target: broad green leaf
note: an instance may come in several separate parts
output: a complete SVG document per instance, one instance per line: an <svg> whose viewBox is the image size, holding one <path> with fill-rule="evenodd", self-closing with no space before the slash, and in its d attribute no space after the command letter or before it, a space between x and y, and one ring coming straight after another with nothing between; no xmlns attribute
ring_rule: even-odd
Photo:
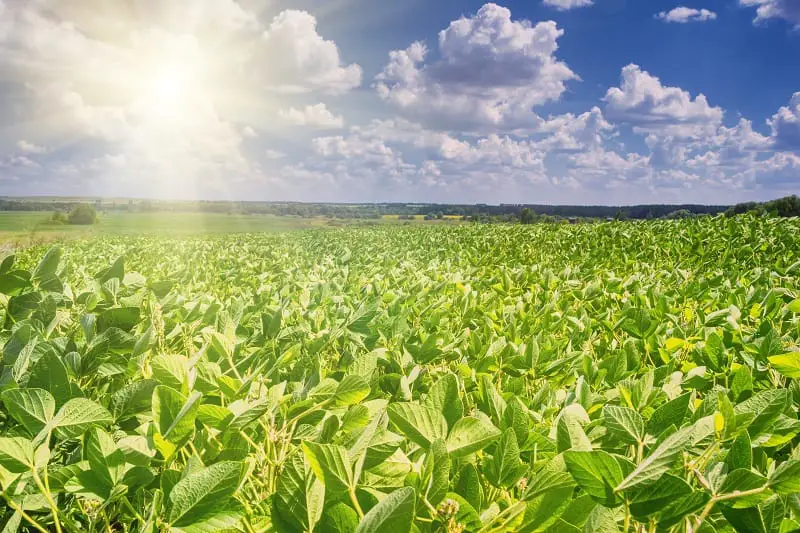
<svg viewBox="0 0 800 533"><path fill-rule="evenodd" d="M174 389L159 384L153 391L152 404L152 413L156 431L153 438L157 448L167 460L190 439L194 432L197 414L202 396L199 392L193 392L190 397L186 398Z"/></svg>
<svg viewBox="0 0 800 533"><path fill-rule="evenodd" d="M603 412L607 428L613 437L619 439L623 442L629 444L636 444L644 441L645 433L645 426L644 421L640 414L635 410L627 407L609 406L604 406Z"/></svg>
<svg viewBox="0 0 800 533"><path fill-rule="evenodd" d="M448 491L450 483L451 460L449 456L445 442L440 439L433 442L430 449L426 455L424 466L424 470L425 475L423 479L428 478L428 481L424 487L424 492L428 502L434 506L438 505Z"/></svg>
<svg viewBox="0 0 800 533"><path fill-rule="evenodd" d="M51 247L43 257L33 272L31 278L33 281L40 282L56 276L58 268L62 255L62 251L60 247Z"/></svg>
<svg viewBox="0 0 800 533"><path fill-rule="evenodd" d="M63 439L71 439L81 437L89 428L106 425L112 422L112 416L106 409L94 401L84 398L73 398L63 405L48 425L43 431L51 427L55 429L56 434Z"/></svg>
<svg viewBox="0 0 800 533"><path fill-rule="evenodd" d="M728 473L720 489L720 493L727 495L732 495L731 499L726 501L726 504L736 508L754 507L771 496L770 490L764 490L763 492L746 496L736 496L740 492L744 493L751 491L767 487L767 479L749 469L738 469Z"/></svg>
<svg viewBox="0 0 800 533"><path fill-rule="evenodd" d="M188 359L184 356L176 354L160 354L151 361L152 372L153 378L163 385L179 391L181 391L186 383L188 371Z"/></svg>
<svg viewBox="0 0 800 533"><path fill-rule="evenodd" d="M369 395L371 389L369 383L362 377L358 375L347 375L342 380L336 390L333 397L334 405L340 407L348 406L360 403L363 400Z"/></svg>
<svg viewBox="0 0 800 533"><path fill-rule="evenodd" d="M549 527L555 523L568 505L571 498L572 488L563 487L550 489L528 502L525 508L524 514L520 525L515 528L515 531L522 533L535 533L547 531Z"/></svg>
<svg viewBox="0 0 800 533"><path fill-rule="evenodd" d="M354 533L359 523L358 515L354 509L342 502L340 502L326 508L317 527L314 531L316 533Z"/></svg>
<svg viewBox="0 0 800 533"><path fill-rule="evenodd" d="M452 374L445 374L432 386L425 401L426 405L442 413L447 421L448 427L452 428L455 424L463 415L463 404L460 397L458 379L456 375Z"/></svg>
<svg viewBox="0 0 800 533"><path fill-rule="evenodd" d="M652 484L643 487L632 493L630 508L632 514L640 521L646 522L648 517L663 510L675 502L687 497L692 494L692 488L682 478L669 474L665 474Z"/></svg>
<svg viewBox="0 0 800 533"><path fill-rule="evenodd" d="M388 406L387 410L390 420L408 439L424 448L429 448L432 442L437 439L444 439L447 435L448 428L446 420L442 414L433 408L413 403L393 403Z"/></svg>
<svg viewBox="0 0 800 533"><path fill-rule="evenodd" d="M286 518L295 520L305 531L312 531L322 515L325 497L325 490L321 480L314 476L310 467L301 454L295 454L286 464L279 477L276 495L281 501L277 511Z"/></svg>
<svg viewBox="0 0 800 533"><path fill-rule="evenodd" d="M416 499L414 488L404 487L393 492L383 499L364 516L355 533L409 533L414 522Z"/></svg>
<svg viewBox="0 0 800 533"><path fill-rule="evenodd" d="M494 441L500 436L500 431L487 420L475 417L465 417L456 422L446 440L447 449L451 456L456 457L461 457L481 450Z"/></svg>
<svg viewBox="0 0 800 533"><path fill-rule="evenodd" d="M509 428L502 435L496 445L494 454L490 460L485 462L484 473L486 477L494 486L507 489L515 485L526 471L527 467L520 459L520 453L517 441L516 435L513 429Z"/></svg>
<svg viewBox="0 0 800 533"><path fill-rule="evenodd" d="M800 460L789 460L779 465L771 475L770 474L768 485L775 492L782 495L787 495L800 493Z"/></svg>
<svg viewBox="0 0 800 533"><path fill-rule="evenodd" d="M592 451L592 444L584 430L579 417L570 412L564 412L559 418L556 427L556 436L558 451L561 452L568 450L581 451Z"/></svg>
<svg viewBox="0 0 800 533"><path fill-rule="evenodd" d="M634 487L653 483L671 468L678 458L683 450L689 443L694 427L690 426L682 429L669 436L620 483L614 490L619 491L626 491Z"/></svg>
<svg viewBox="0 0 800 533"><path fill-rule="evenodd" d="M648 432L653 435L658 435L665 429L673 425L679 427L682 423L687 413L692 394L690 393L685 393L659 407L650 418L647 425Z"/></svg>
<svg viewBox="0 0 800 533"><path fill-rule="evenodd" d="M83 457L89 464L93 473L101 479L106 486L110 489L120 482L124 473L125 461L125 456L112 439L106 432L98 428L92 428L85 434L83 446Z"/></svg>
<svg viewBox="0 0 800 533"><path fill-rule="evenodd" d="M333 494L348 491L354 487L353 475L347 450L341 446L328 444L320 444L304 440L301 445L305 457L315 474L324 484L326 490Z"/></svg>
<svg viewBox="0 0 800 533"><path fill-rule="evenodd" d="M55 413L55 401L52 395L45 390L34 388L10 389L3 392L0 396L7 411L14 418L32 435L36 435L52 420Z"/></svg>
<svg viewBox="0 0 800 533"><path fill-rule="evenodd" d="M0 466L12 473L21 473L29 470L35 465L35 450L31 441L22 437L0 437Z"/></svg>
<svg viewBox="0 0 800 533"><path fill-rule="evenodd" d="M615 492L615 488L622 482L624 474L617 460L609 453L602 451L581 452L577 451L568 451L563 453L567 469L581 488L595 500L607 507L613 507L622 503L621 497Z"/></svg>
<svg viewBox="0 0 800 533"><path fill-rule="evenodd" d="M800 379L800 352L789 352L789 353L769 357L768 359L771 365L782 374L787 377L795 379Z"/></svg>
<svg viewBox="0 0 800 533"><path fill-rule="evenodd" d="M785 389L773 389L763 391L735 406L734 411L737 416L750 414L754 415L754 419L749 423L748 430L752 438L768 430L771 423L783 413L791 403L791 393Z"/></svg>
<svg viewBox="0 0 800 533"><path fill-rule="evenodd" d="M44 389L51 393L55 401L56 408L59 408L73 396L74 387L70 383L67 367L62 359L54 351L49 351L33 365L27 387Z"/></svg>
<svg viewBox="0 0 800 533"><path fill-rule="evenodd" d="M233 496L239 484L244 469L240 462L225 461L212 465L197 472L188 475L179 481L172 489L169 496L169 508L168 521L171 527L190 533L218 530L236 525L242 516L242 510Z"/></svg>

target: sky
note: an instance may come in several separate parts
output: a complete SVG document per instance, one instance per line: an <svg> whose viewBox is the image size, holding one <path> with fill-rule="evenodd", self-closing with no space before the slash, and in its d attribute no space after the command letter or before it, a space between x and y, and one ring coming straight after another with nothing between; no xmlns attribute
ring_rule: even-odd
<svg viewBox="0 0 800 533"><path fill-rule="evenodd" d="M466 0L227 0L0 0L0 196L83 196L258 201L601 204L678 203L728 204L800 193L800 0L510 0L494 3Z"/></svg>

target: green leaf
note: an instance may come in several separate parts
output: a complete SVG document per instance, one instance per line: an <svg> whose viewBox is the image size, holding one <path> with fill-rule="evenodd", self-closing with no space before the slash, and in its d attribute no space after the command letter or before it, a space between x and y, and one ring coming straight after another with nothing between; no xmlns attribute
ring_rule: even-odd
<svg viewBox="0 0 800 533"><path fill-rule="evenodd" d="M774 368L780 373L787 377L795 379L800 379L800 352L790 352L785 354L772 356L768 358L769 361Z"/></svg>
<svg viewBox="0 0 800 533"><path fill-rule="evenodd" d="M341 446L328 444L320 444L304 440L301 445L305 457L317 477L324 483L326 491L333 493L339 493L347 491L354 487L354 481L347 450Z"/></svg>
<svg viewBox="0 0 800 533"><path fill-rule="evenodd" d="M315 477L310 467L301 454L294 454L284 467L279 478L276 495L281 501L278 510L284 518L296 521L304 531L313 531L316 524L322 516L325 496L325 488L321 480Z"/></svg>
<svg viewBox="0 0 800 533"><path fill-rule="evenodd" d="M457 482L454 488L456 492L464 497L474 509L482 509L484 496L481 480L475 465L467 463L460 469Z"/></svg>
<svg viewBox="0 0 800 533"><path fill-rule="evenodd" d="M170 492L168 521L171 527L190 533L212 531L235 526L239 521L243 513L233 496L240 482L244 470L241 462L224 461L187 475L176 484Z"/></svg>
<svg viewBox="0 0 800 533"><path fill-rule="evenodd" d="M138 307L124 307L109 309L102 312L99 317L97 323L98 332L102 332L110 328L117 328L127 332L130 332L140 320L140 311Z"/></svg>
<svg viewBox="0 0 800 533"><path fill-rule="evenodd" d="M495 448L495 453L489 461L485 462L484 473L486 477L495 487L507 489L515 485L526 471L527 467L520 459L520 453L515 432L512 428L508 428L502 435Z"/></svg>
<svg viewBox="0 0 800 533"><path fill-rule="evenodd" d="M387 410L390 420L408 439L428 450L433 441L437 439L444 439L447 435L448 426L445 417L433 408L413 403L393 403L388 406Z"/></svg>
<svg viewBox="0 0 800 533"><path fill-rule="evenodd" d="M521 524L515 528L515 532L522 533L535 533L547 531L549 527L555 523L571 501L572 491L572 487L562 487L560 488L552 488L547 490L527 503Z"/></svg>
<svg viewBox="0 0 800 533"><path fill-rule="evenodd" d="M559 417L556 428L557 451L562 452L567 450L582 451L592 451L592 444L585 432L582 426L580 418L571 412L565 412Z"/></svg>
<svg viewBox="0 0 800 533"><path fill-rule="evenodd" d="M622 503L622 498L613 490L622 482L624 474L617 460L609 453L602 451L581 452L577 451L568 451L563 454L567 469L580 487L596 501L607 507L613 507Z"/></svg>
<svg viewBox="0 0 800 533"><path fill-rule="evenodd" d="M358 375L347 375L342 380L336 390L333 397L334 405L338 407L344 407L360 403L363 400L369 395L371 388L368 382L362 377Z"/></svg>
<svg viewBox="0 0 800 533"><path fill-rule="evenodd" d="M30 388L37 388L44 389L51 393L55 401L56 408L60 407L70 399L73 395L73 387L70 382L68 372L64 361L54 351L47 351L33 366L27 386Z"/></svg>
<svg viewBox="0 0 800 533"><path fill-rule="evenodd" d="M20 437L0 437L0 466L12 473L23 473L33 468L35 462L35 452L34 447L30 440Z"/></svg>
<svg viewBox="0 0 800 533"><path fill-rule="evenodd" d="M760 493L744 496L738 496L737 493L755 490L767 487L767 479L749 469L738 469L729 473L725 479L720 490L721 494L729 494L733 496L731 499L726 501L726 505L730 505L736 508L754 507L772 495L767 489Z"/></svg>
<svg viewBox="0 0 800 533"><path fill-rule="evenodd" d="M662 405L655 411L648 421L647 428L648 432L653 435L658 435L665 429L673 425L680 428L687 413L692 393L685 393Z"/></svg>
<svg viewBox="0 0 800 533"><path fill-rule="evenodd" d="M3 392L0 396L9 414L15 419L32 435L37 435L53 418L55 411L55 401L52 395L45 390L34 388L10 389Z"/></svg>
<svg viewBox="0 0 800 533"><path fill-rule="evenodd" d="M668 437L645 459L616 487L615 491L625 491L638 485L649 484L655 481L670 469L680 455L694 431L694 427L690 426L677 431Z"/></svg>
<svg viewBox="0 0 800 533"><path fill-rule="evenodd" d="M84 398L73 398L63 405L45 430L52 426L61 439L72 439L80 437L89 429L93 427L106 425L112 423L112 416L104 407L91 400Z"/></svg>
<svg viewBox="0 0 800 533"><path fill-rule="evenodd" d="M457 376L453 374L445 374L432 386L426 399L424 404L443 414L449 427L453 427L456 422L463 416L463 404L459 394L459 386Z"/></svg>
<svg viewBox="0 0 800 533"><path fill-rule="evenodd" d="M730 471L742 468L747 469L751 468L753 458L751 441L748 434L744 432L736 438L731 445L725 460L726 465Z"/></svg>
<svg viewBox="0 0 800 533"><path fill-rule="evenodd" d="M202 396L199 392L193 392L188 399L172 388L160 385L154 388L152 400L152 412L157 432L154 436L154 444L167 460L190 439L194 432L197 414Z"/></svg>
<svg viewBox="0 0 800 533"><path fill-rule="evenodd" d="M769 478L768 486L774 491L782 495L787 495L800 493L800 460L789 460L779 465Z"/></svg>
<svg viewBox="0 0 800 533"><path fill-rule="evenodd" d="M637 444L644 441L645 431L645 426L644 421L640 414L635 410L627 407L609 406L604 406L603 412L606 423L606 427L610 431L612 436L627 444Z"/></svg>
<svg viewBox="0 0 800 533"><path fill-rule="evenodd" d="M358 515L355 510L344 503L340 502L325 509L319 523L313 533L354 533L359 523Z"/></svg>
<svg viewBox="0 0 800 533"><path fill-rule="evenodd" d="M133 381L114 393L111 399L111 410L117 422L123 421L137 414L146 412L151 410L153 397L153 392L158 383L156 380L149 379Z"/></svg>
<svg viewBox="0 0 800 533"><path fill-rule="evenodd" d="M61 248L56 246L49 249L48 251L41 260L33 272L31 279L34 281L39 282L56 276L62 253Z"/></svg>
<svg viewBox="0 0 800 533"><path fill-rule="evenodd" d="M454 426L446 440L448 452L454 457L460 457L474 453L484 448L500 436L500 431L486 419L474 417L466 417L459 420Z"/></svg>
<svg viewBox="0 0 800 533"><path fill-rule="evenodd" d="M424 478L429 478L424 488L426 497L429 503L435 506L443 499L448 490L450 483L451 460L449 456L445 442L440 439L433 442L430 449L426 455L423 472L425 473Z"/></svg>
<svg viewBox="0 0 800 533"><path fill-rule="evenodd" d="M750 414L755 416L747 428L752 438L770 429L770 424L776 419L788 408L792 400L790 391L786 389L773 389L763 391L748 399L738 404L734 407L734 411L737 416Z"/></svg>
<svg viewBox="0 0 800 533"><path fill-rule="evenodd" d="M83 447L83 457L89 464L93 473L100 478L109 489L109 494L114 486L121 480L124 473L125 457L111 437L104 430L97 428L92 428L85 435Z"/></svg>
<svg viewBox="0 0 800 533"><path fill-rule="evenodd" d="M394 491L383 499L364 516L355 533L407 533L411 531L415 516L416 498L414 488L406 487Z"/></svg>
<svg viewBox="0 0 800 533"><path fill-rule="evenodd" d="M160 354L152 359L151 364L153 378L165 386L170 387L178 391L182 390L187 380L188 368L188 359L182 355L176 354Z"/></svg>
<svg viewBox="0 0 800 533"><path fill-rule="evenodd" d="M676 476L669 474L665 474L652 484L643 487L633 493L631 499L630 508L631 512L639 521L646 522L646 518L665 509L675 502L692 494L692 488L682 479Z"/></svg>

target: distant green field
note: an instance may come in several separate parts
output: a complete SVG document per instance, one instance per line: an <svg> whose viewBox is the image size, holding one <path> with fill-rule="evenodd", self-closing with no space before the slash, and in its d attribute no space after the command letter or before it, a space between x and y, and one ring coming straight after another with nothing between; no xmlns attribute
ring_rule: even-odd
<svg viewBox="0 0 800 533"><path fill-rule="evenodd" d="M0 212L0 244L13 245L24 245L64 239L97 235L122 235L145 234L183 235L240 233L248 232L252 233L286 231L324 226L329 222L324 219L280 217L260 215L237 215L194 213L117 213L102 215L98 223L92 226L53 225L49 223L50 214L45 212Z"/></svg>

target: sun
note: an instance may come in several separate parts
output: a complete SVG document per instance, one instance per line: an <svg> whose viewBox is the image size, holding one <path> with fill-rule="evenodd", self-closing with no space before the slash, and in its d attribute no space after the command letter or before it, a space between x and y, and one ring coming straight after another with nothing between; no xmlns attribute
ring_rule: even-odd
<svg viewBox="0 0 800 533"><path fill-rule="evenodd" d="M190 97L190 90L191 84L187 71L179 65L172 65L158 69L146 78L146 104L153 113L166 117L174 117L179 114L186 112L187 101Z"/></svg>

